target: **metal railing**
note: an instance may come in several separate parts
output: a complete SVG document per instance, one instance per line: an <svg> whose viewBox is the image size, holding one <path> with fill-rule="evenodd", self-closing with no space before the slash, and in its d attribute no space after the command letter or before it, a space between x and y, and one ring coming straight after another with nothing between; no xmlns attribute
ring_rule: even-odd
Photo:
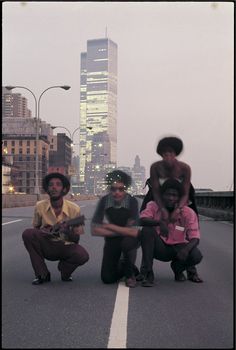
<svg viewBox="0 0 236 350"><path fill-rule="evenodd" d="M229 211L233 211L234 207L234 192L232 191L210 191L208 192L197 192L195 193L196 203L198 207L217 209Z"/></svg>

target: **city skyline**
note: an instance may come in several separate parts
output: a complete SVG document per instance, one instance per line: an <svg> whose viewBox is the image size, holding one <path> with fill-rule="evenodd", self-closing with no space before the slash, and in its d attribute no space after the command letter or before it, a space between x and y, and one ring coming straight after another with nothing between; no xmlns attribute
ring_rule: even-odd
<svg viewBox="0 0 236 350"><path fill-rule="evenodd" d="M111 135L106 131L108 126L113 124L109 122L109 116L107 112L116 110L116 105L107 106L106 101L114 102L114 97L109 99L109 91L103 90L107 85L99 80L99 84L93 84L95 79L91 79L91 87L86 90L90 98L89 92L92 91L92 98L88 99L93 108L89 108L89 113L91 120L85 120L84 129L92 128L94 134L88 136L91 143L91 162L87 163L86 180L83 184L79 181L81 170L79 165L74 163L75 159L73 156L73 134L65 127L66 133L58 133L54 136L52 131L63 126L53 126L40 119L39 128L40 141L39 148L39 171L38 175L39 181L39 194L41 191L42 177L46 172L51 173L56 171L70 177L72 185L70 190L74 194L82 193L97 194L102 194L106 192L106 184L105 180L107 172L117 168L116 163L116 159L111 160L111 144L110 139L114 134L116 137L116 129L111 129ZM28 100L20 94L14 94L7 87L2 87L2 130L3 138L2 142L3 164L4 170L3 193L27 193L31 194L35 193L36 143L36 120L31 115L31 111L27 109ZM129 189L129 193L134 195L146 193L145 184L146 178L145 173L145 169L141 164L139 156L136 155L133 167L119 166L119 169L127 172L132 177L132 183ZM90 79L94 73L96 77L102 73L97 70L91 74L91 70L89 73ZM96 51L105 50L100 46L101 42L96 48ZM90 57L91 61L101 60L95 56ZM98 121L98 123L91 124L87 127L89 121ZM111 79L109 71L107 75L106 82ZM110 118L115 118L114 114L110 112ZM75 157L79 160L79 155ZM105 93L106 99L103 98Z"/></svg>
<svg viewBox="0 0 236 350"><path fill-rule="evenodd" d="M149 3L118 3L107 2L103 3L73 2L48 3L26 2L24 6L19 2L4 2L3 7L3 85L23 85L33 90L37 96L44 89L54 84L68 84L72 89L62 98L61 91L51 91L45 96L41 105L41 118L53 125L64 125L73 132L79 125L80 53L86 51L85 45L87 40L105 37L105 32L119 46L118 67L118 116L117 120L118 140L118 165L132 166L133 160L138 154L148 174L150 165L160 158L155 151L158 140L165 135L175 135L181 137L184 143L184 150L179 159L191 165L193 185L198 188L211 188L215 190L229 190L233 182L233 3L197 3L192 2L174 3L161 2ZM34 117L34 108L32 97L24 92L26 99ZM79 132L74 142L78 143ZM14 91L22 93L20 89Z"/></svg>

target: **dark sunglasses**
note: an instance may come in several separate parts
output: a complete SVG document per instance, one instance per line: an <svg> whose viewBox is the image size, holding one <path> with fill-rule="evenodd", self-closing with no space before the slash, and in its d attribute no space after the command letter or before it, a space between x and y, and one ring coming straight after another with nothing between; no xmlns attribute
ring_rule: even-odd
<svg viewBox="0 0 236 350"><path fill-rule="evenodd" d="M125 191L125 187L117 187L111 186L111 191L114 192L118 191L121 192Z"/></svg>

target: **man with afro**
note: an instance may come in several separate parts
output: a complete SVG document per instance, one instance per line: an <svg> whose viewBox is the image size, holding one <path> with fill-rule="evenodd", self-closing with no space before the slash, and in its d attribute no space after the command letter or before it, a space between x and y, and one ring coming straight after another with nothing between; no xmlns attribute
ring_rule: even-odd
<svg viewBox="0 0 236 350"><path fill-rule="evenodd" d="M104 237L105 241L103 252L101 271L101 278L104 283L114 283L124 276L126 285L128 287L135 287L136 283L136 280L134 275L137 250L139 243L137 236L138 234L138 229L136 225L138 224L138 204L137 199L128 194L127 190L131 184L131 176L120 170L114 170L106 175L105 179L107 184L109 193L100 199L92 220L91 229L92 235ZM123 264L121 264L121 255L123 255Z"/></svg>

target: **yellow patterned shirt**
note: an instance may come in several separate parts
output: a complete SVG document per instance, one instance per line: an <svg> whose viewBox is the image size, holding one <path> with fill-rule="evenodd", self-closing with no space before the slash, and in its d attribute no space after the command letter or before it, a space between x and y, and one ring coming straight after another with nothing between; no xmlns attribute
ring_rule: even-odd
<svg viewBox="0 0 236 350"><path fill-rule="evenodd" d="M56 217L54 210L52 207L49 199L48 199L37 202L35 207L33 221L33 226L36 228L41 228L44 226L51 225L51 226L56 224L57 223L71 219L76 218L74 217L80 216L80 207L74 203L70 201L63 199L63 203L62 210L59 216ZM53 238L53 240L57 240L61 238Z"/></svg>

